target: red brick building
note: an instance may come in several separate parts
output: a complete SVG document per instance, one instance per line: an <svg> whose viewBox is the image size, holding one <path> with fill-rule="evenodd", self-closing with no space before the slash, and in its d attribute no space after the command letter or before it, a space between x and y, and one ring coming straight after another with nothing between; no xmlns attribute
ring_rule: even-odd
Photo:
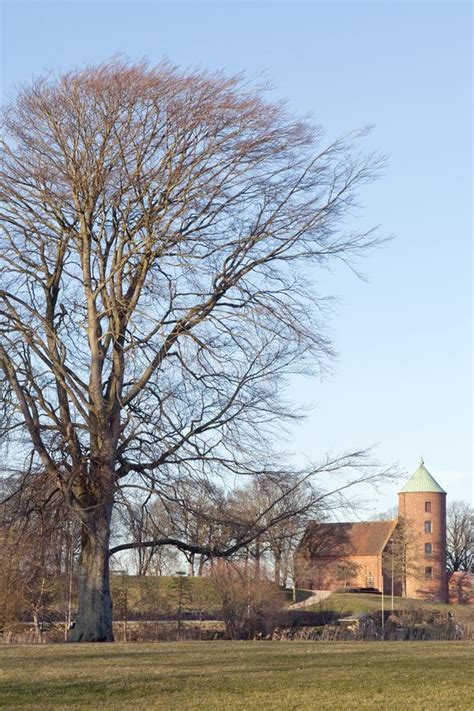
<svg viewBox="0 0 474 711"><path fill-rule="evenodd" d="M425 467L422 459L420 465L399 494L399 517L406 521L409 532L409 544L412 556L418 564L418 569L406 576L406 597L428 599L446 602L448 593L447 588L446 553L446 493L439 485Z"/></svg>
<svg viewBox="0 0 474 711"><path fill-rule="evenodd" d="M462 571L458 571L448 575L448 584L449 602L453 604L474 604L474 574L469 572Z"/></svg>
<svg viewBox="0 0 474 711"><path fill-rule="evenodd" d="M370 521L371 522L319 523L310 524L305 534L302 544L307 565L299 565L303 572L301 586L310 589L333 590L350 587L373 588L381 590L382 584L382 559L383 553L397 525L397 521Z"/></svg>
<svg viewBox="0 0 474 711"><path fill-rule="evenodd" d="M446 494L425 467L422 459L418 468L410 478L399 494L399 518L392 521L350 522L338 523L313 523L309 525L302 540L297 556L300 573L299 585L310 589L333 590L351 587L384 589L387 593L392 587L392 575L395 593L414 598L447 601L446 546Z"/></svg>

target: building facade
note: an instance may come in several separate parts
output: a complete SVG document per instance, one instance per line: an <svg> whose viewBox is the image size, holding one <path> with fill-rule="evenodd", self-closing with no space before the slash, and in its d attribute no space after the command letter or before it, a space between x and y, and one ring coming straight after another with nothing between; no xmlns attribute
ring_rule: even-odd
<svg viewBox="0 0 474 711"><path fill-rule="evenodd" d="M422 459L420 465L399 494L399 519L405 520L408 533L407 546L414 563L407 572L405 583L407 597L414 598L429 599L446 602L448 597L446 561L446 493L428 471Z"/></svg>
<svg viewBox="0 0 474 711"><path fill-rule="evenodd" d="M313 523L308 526L297 553L298 583L301 587L323 590L339 590L351 587L370 588L414 598L447 601L448 595L446 565L446 493L427 470L422 460L399 494L398 519L387 521L329 523Z"/></svg>
<svg viewBox="0 0 474 711"><path fill-rule="evenodd" d="M310 525L305 533L301 546L302 554L299 559L299 567L301 575L301 587L312 589L329 590L345 589L349 587L370 588L381 589L383 578L382 564L383 552L389 543L397 525L397 520L382 521L333 523L315 523Z"/></svg>

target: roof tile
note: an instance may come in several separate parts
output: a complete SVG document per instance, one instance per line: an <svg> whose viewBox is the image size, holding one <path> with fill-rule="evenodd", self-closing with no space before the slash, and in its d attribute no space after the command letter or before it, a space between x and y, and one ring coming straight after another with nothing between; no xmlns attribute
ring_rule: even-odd
<svg viewBox="0 0 474 711"><path fill-rule="evenodd" d="M382 552L397 524L396 519L386 521L353 522L331 523L310 523L306 531L300 547L310 553L311 557L350 556L378 555Z"/></svg>

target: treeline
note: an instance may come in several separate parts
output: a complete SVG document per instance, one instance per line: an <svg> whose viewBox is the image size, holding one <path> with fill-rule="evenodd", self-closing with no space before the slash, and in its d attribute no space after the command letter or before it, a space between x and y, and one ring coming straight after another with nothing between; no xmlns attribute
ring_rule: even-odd
<svg viewBox="0 0 474 711"><path fill-rule="evenodd" d="M295 488L291 479L282 476L272 482L253 480L245 487L226 494L223 488L207 483L206 494L189 479L177 482L172 496L151 498L141 505L125 501L118 507L114 521L111 553L120 548L122 541L127 541L127 550L114 555L111 589L115 600L115 615L123 616L128 594L136 598L132 584L123 584L125 579L161 576L204 576L212 578L212 586L203 587L205 594L199 598L194 590L194 606L199 611L234 608L232 619L238 618L240 604L248 619L250 606L265 607L263 597L273 605L280 586L285 586L295 579L295 550L309 520L323 515L318 493L306 482ZM0 523L0 564L2 571L0 587L0 630L9 630L18 623L33 623L37 640L41 639L45 627L51 622L63 624L65 638L75 619L81 542L81 526L72 513L53 498L44 497L43 481L40 473L28 488L14 476L4 484L2 492L4 501ZM144 616L172 615L176 612L172 592L163 593L156 584L140 584L139 588ZM212 550L231 548L235 541L247 537L252 540L225 558L212 556ZM186 541L187 547L181 550L175 543L176 539ZM189 591L179 583L186 594L182 604L189 602ZM193 549L204 549L210 552L197 554Z"/></svg>

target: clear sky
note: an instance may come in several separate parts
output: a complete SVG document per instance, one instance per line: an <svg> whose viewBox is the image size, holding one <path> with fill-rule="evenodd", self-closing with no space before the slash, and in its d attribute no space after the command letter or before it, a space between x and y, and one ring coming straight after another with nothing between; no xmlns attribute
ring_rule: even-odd
<svg viewBox="0 0 474 711"><path fill-rule="evenodd" d="M2 2L2 88L4 100L14 94L16 87L47 69L61 70L86 63L96 63L119 51L133 59L145 56L154 62L165 56L178 65L221 68L230 73L244 70L257 79L264 76L275 86L274 97L285 97L296 112L309 113L326 128L329 137L369 124L375 127L366 145L389 155L389 167L383 180L364 192L361 226L381 225L383 233L396 237L390 245L369 255L362 265L368 281L364 283L342 268L321 276L317 286L340 298L329 328L339 354L331 375L322 383L316 379L292 382L291 398L315 405L306 424L295 429L292 447L303 462L326 452L378 444L377 457L385 464L398 463L402 469L413 472L422 453L428 468L452 498L472 499L472 379L471 124L471 3L300 2L66 2ZM373 513L394 506L399 485L391 485L381 494L370 494Z"/></svg>

